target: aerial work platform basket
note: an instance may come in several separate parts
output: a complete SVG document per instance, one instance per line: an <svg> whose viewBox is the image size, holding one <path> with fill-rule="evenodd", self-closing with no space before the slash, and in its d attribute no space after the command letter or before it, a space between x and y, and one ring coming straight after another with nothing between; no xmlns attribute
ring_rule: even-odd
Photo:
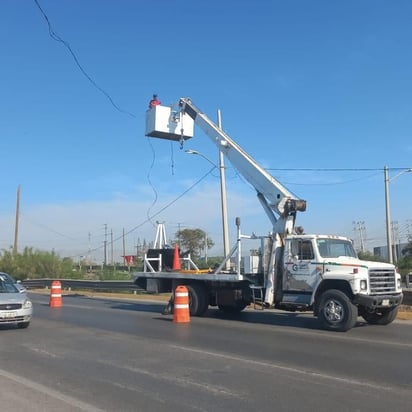
<svg viewBox="0 0 412 412"><path fill-rule="evenodd" d="M147 110L146 115L146 130L145 135L149 137L155 137L169 140L178 141L186 140L193 137L194 133L194 121L188 114L173 110L172 107L159 105Z"/></svg>

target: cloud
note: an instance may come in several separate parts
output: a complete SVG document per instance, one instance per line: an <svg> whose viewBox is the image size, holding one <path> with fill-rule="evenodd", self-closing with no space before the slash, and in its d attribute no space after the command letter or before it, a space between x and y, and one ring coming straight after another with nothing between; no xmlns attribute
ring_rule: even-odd
<svg viewBox="0 0 412 412"><path fill-rule="evenodd" d="M123 252L123 230L125 234L126 254L134 253L138 240L154 241L157 221L165 222L168 239L173 239L180 223L181 227L201 228L206 231L216 244L214 249L217 254L221 253L221 240L222 236L220 187L218 183L203 183L179 199L179 195L160 195L154 203L153 193L147 194L139 200L130 200L119 195L105 201L80 201L69 204L50 203L33 206L28 208L22 206L19 222L18 247L20 252L25 246L47 251L54 251L62 256L75 256L91 254L95 261L102 261L104 241L110 242L113 237L114 260L118 261ZM267 222L266 216L262 216L262 210L255 196L250 196L250 189L247 197L241 193L228 191L229 222L230 232L235 233L234 219L236 214L245 217L260 217ZM0 224L3 229L0 241L0 249L8 249L14 242L15 213L0 215Z"/></svg>

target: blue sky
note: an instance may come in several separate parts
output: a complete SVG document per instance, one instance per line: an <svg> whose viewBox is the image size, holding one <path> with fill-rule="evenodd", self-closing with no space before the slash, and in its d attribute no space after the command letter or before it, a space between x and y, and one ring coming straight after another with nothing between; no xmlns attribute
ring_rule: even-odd
<svg viewBox="0 0 412 412"><path fill-rule="evenodd" d="M200 157L187 154L175 143L144 137L146 107L152 94L157 93L162 103L168 105L187 95L213 120L220 108L224 130L290 190L308 201L308 209L297 218L307 233L335 233L357 238L353 222L364 222L367 248L385 244L384 166L389 166L391 178L412 165L412 79L411 74L412 5L411 1L250 1L225 2L212 0L206 2L107 0L38 0L55 33L70 46L81 66L100 90L86 78L63 43L52 39L45 19L34 0L0 0L0 25L1 51L0 138L2 186L0 198L0 250L13 245L17 187L21 185L19 249L27 246L71 256L91 254L93 261L101 262L106 227L109 241L113 232L115 257L122 254L122 233L125 229L126 254L132 254L137 241L154 240L156 220L165 222L168 238L179 228L204 228L217 245L209 254L221 253L221 222L218 174L216 170L203 179L212 165ZM266 234L271 226L254 193L227 162L227 183L231 237L234 241L234 217L241 216L243 233ZM405 173L390 182L391 218L397 222L402 242L412 224L411 202L412 174ZM217 149L199 129L184 148L197 150L217 162Z"/></svg>

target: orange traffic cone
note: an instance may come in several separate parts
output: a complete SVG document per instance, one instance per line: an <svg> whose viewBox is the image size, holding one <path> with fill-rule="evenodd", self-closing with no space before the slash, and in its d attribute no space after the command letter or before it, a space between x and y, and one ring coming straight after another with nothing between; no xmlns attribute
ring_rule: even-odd
<svg viewBox="0 0 412 412"><path fill-rule="evenodd" d="M51 287L51 291L49 305L51 307L62 307L62 303L61 282L59 281L53 281Z"/></svg>
<svg viewBox="0 0 412 412"><path fill-rule="evenodd" d="M177 286L175 290L174 298L173 313L173 322L178 323L189 323L190 321L189 299L189 295L188 290L186 286Z"/></svg>
<svg viewBox="0 0 412 412"><path fill-rule="evenodd" d="M177 245L176 243L174 251L173 263L172 270L176 270L177 271L181 270L181 265L180 260L179 249Z"/></svg>

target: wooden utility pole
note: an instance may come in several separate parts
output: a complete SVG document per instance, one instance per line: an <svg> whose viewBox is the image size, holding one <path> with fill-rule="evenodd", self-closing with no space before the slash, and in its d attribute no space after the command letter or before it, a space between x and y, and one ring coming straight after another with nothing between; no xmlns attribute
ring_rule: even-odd
<svg viewBox="0 0 412 412"><path fill-rule="evenodd" d="M107 264L107 224L104 224L104 252L103 265L106 266Z"/></svg>
<svg viewBox="0 0 412 412"><path fill-rule="evenodd" d="M113 237L113 229L111 229L111 263L114 267L114 254Z"/></svg>
<svg viewBox="0 0 412 412"><path fill-rule="evenodd" d="M20 203L21 187L19 184L17 190L16 210L15 226L14 245L13 250L13 254L16 255L18 251L18 233L19 227Z"/></svg>
<svg viewBox="0 0 412 412"><path fill-rule="evenodd" d="M123 243L123 255L124 261L123 263L126 267L126 258L125 254L126 252L125 248L126 250L125 243L125 230L123 227L123 233L122 237Z"/></svg>

